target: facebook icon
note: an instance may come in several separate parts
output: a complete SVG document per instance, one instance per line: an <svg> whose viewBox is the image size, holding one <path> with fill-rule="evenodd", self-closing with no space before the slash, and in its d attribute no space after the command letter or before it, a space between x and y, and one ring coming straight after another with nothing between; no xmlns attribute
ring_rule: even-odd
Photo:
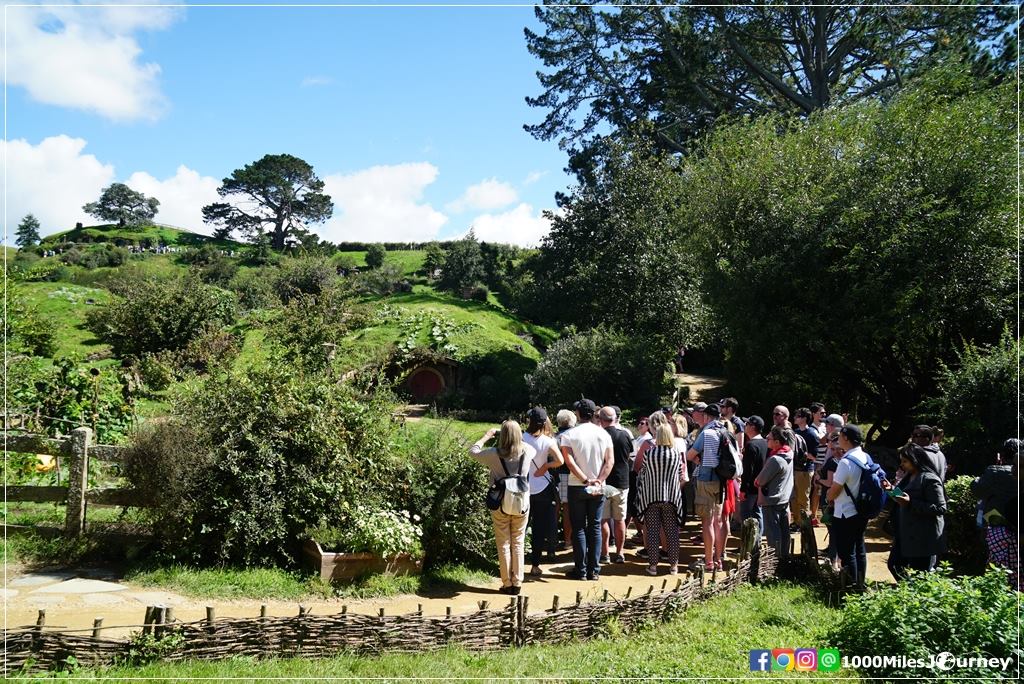
<svg viewBox="0 0 1024 684"><path fill-rule="evenodd" d="M771 671L772 656L771 651L767 650L751 650L749 655L750 663L750 671Z"/></svg>

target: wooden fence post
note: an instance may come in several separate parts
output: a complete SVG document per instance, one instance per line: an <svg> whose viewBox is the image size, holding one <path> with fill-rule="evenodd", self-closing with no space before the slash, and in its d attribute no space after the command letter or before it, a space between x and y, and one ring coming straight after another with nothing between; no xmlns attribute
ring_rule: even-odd
<svg viewBox="0 0 1024 684"><path fill-rule="evenodd" d="M73 430L71 436L71 450L69 466L69 476L66 509L65 532L68 536L80 536L85 532L86 516L86 492L88 485L88 451L92 436L92 429L85 427L80 427Z"/></svg>

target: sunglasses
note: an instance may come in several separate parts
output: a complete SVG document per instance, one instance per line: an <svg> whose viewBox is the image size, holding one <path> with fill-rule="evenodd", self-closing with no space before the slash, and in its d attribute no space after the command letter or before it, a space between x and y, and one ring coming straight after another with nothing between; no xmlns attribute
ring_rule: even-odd
<svg viewBox="0 0 1024 684"><path fill-rule="evenodd" d="M648 424L648 420L642 420L637 424L642 425L646 425Z"/></svg>

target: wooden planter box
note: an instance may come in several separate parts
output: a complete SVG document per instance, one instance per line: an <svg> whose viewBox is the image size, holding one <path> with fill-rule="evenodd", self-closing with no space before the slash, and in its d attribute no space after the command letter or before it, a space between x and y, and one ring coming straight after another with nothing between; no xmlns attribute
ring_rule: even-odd
<svg viewBox="0 0 1024 684"><path fill-rule="evenodd" d="M302 552L304 565L318 573L321 578L328 581L337 580L351 580L363 575L382 572L388 570L397 575L406 575L419 574L422 569L422 558L412 556L408 554L400 554L387 558L371 553L343 553L327 552L314 540L305 540Z"/></svg>

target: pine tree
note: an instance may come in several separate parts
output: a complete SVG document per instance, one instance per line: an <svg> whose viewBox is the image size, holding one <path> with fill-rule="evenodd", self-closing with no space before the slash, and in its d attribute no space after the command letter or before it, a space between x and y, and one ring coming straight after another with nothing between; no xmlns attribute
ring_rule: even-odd
<svg viewBox="0 0 1024 684"><path fill-rule="evenodd" d="M34 215L30 213L24 217L17 227L16 236L16 242L20 248L27 248L37 244L40 240L40 224L38 220Z"/></svg>

